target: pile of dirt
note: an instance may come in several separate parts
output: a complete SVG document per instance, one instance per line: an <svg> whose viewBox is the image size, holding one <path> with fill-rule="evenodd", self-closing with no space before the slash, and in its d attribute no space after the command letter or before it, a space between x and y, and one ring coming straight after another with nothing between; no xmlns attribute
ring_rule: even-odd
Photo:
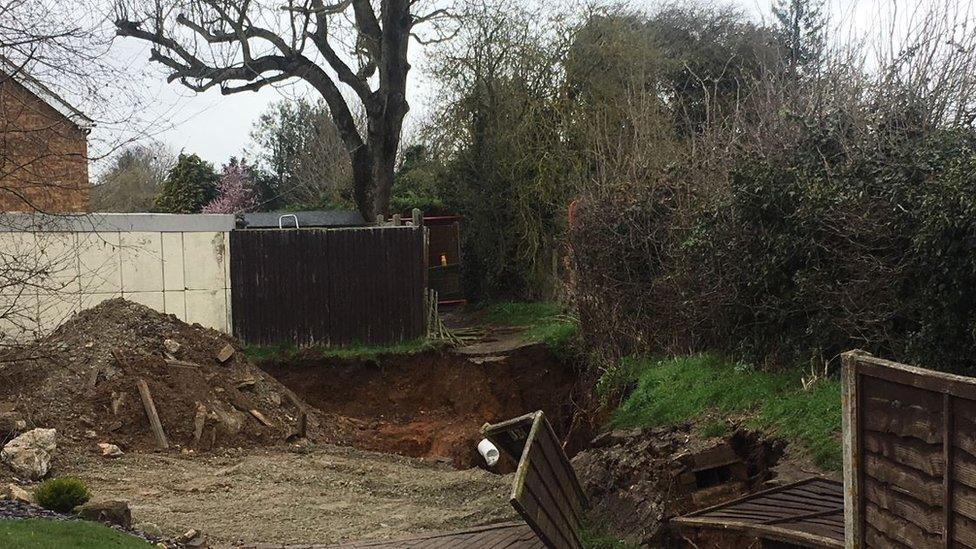
<svg viewBox="0 0 976 549"><path fill-rule="evenodd" d="M145 380L171 448L203 450L224 447L249 447L283 442L298 430L301 403L285 387L247 361L234 338L196 324L191 326L174 317L122 299L112 299L75 315L52 334L28 346L6 349L0 359L0 406L24 418L29 426L57 428L60 446L94 448L97 442L109 442L128 452L153 450L157 446L136 382ZM234 350L233 354L220 361L218 354Z"/></svg>
<svg viewBox="0 0 976 549"><path fill-rule="evenodd" d="M573 458L573 465L590 503L591 520L634 545L662 547L668 535L667 523L671 518L747 494L759 488L775 475L773 468L782 456L785 445L779 441L766 439L757 433L740 430L729 436L704 438L693 423L647 429L618 430L605 433L593 440L590 447Z"/></svg>
<svg viewBox="0 0 976 549"><path fill-rule="evenodd" d="M325 439L337 444L407 456L442 459L460 469L484 465L476 449L484 422L496 422L541 409L546 413L558 434L567 440L567 451L571 454L590 438L590 432L572 427L574 416L573 392L577 387L577 375L573 366L560 360L543 344L523 344L508 348L498 355L474 356L451 350L443 351L434 350L411 355L389 355L367 360L324 357L312 351L302 352L286 361L268 361L258 365L323 413L321 424Z"/></svg>

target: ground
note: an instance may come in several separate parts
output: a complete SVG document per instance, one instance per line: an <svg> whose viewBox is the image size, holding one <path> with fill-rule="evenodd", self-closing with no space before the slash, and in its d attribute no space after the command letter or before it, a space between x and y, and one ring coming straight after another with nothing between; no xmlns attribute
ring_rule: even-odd
<svg viewBox="0 0 976 549"><path fill-rule="evenodd" d="M224 548L237 542L326 543L355 539L380 539L456 529L511 520L516 516L507 501L511 478L492 474L477 468L461 471L435 462L360 451L345 447L324 446L305 451L287 447L223 452L217 455L187 456L164 454L130 454L117 461L85 456L66 466L88 482L96 494L130 501L135 523L153 523L169 535L177 535L192 527L204 531L213 545Z"/></svg>

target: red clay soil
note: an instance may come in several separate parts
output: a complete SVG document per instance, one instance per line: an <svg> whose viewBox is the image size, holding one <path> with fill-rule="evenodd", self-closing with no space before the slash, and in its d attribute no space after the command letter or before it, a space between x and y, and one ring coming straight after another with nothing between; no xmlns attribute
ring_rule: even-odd
<svg viewBox="0 0 976 549"><path fill-rule="evenodd" d="M52 334L28 346L6 349L0 357L0 405L24 417L29 427L52 427L58 430L59 446L82 447L94 452L98 441L119 445L124 451L156 449L156 445L136 383L139 378L147 382L170 446L206 450L216 447L244 447L280 443L295 431L298 416L282 385L247 361L239 351L222 364L216 356L227 343L239 349L239 344L227 335L196 325L191 325L138 304L116 298L79 313ZM205 409L205 424L199 445L194 443L194 421L199 409ZM163 345L167 338L179 343L179 349L170 353ZM256 410L267 425L249 411ZM120 403L113 412L113 401Z"/></svg>
<svg viewBox="0 0 976 549"><path fill-rule="evenodd" d="M484 465L476 450L481 426L486 422L496 422L540 409L545 411L559 434L565 435L571 420L572 407L571 396L577 380L573 367L556 359L545 345L524 345L495 360L480 361L452 352L430 351L408 356L383 356L375 360L336 359L305 352L284 363L271 361L259 365L323 414L321 429L332 442L364 449L416 457L449 459L456 469Z"/></svg>

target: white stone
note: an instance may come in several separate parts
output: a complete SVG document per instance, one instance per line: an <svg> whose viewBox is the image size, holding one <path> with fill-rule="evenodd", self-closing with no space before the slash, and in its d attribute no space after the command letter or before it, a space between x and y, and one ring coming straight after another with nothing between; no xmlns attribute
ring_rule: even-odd
<svg viewBox="0 0 976 549"><path fill-rule="evenodd" d="M0 499L4 499L23 502L24 503L31 503L31 498L30 494L20 487L14 484L9 484L2 493Z"/></svg>
<svg viewBox="0 0 976 549"><path fill-rule="evenodd" d="M9 441L0 452L0 461L8 465L15 474L23 478L34 480L39 480L47 474L52 456L56 448L56 429L33 429Z"/></svg>

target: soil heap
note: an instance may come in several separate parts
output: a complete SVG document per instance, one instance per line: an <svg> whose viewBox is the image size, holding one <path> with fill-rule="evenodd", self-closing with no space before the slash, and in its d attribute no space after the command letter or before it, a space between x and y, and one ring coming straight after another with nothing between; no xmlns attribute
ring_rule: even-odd
<svg viewBox="0 0 976 549"><path fill-rule="evenodd" d="M239 350L240 344L227 335L195 324L190 326L175 317L123 299L112 299L76 314L52 334L29 345L7 349L0 356L0 411L21 416L28 427L56 427L59 446L95 448L98 441L119 445L123 451L150 451L157 447L136 382L144 380L149 389L171 449L207 450L224 447L249 447L283 442L297 433L304 405L284 386L248 362Z"/></svg>

